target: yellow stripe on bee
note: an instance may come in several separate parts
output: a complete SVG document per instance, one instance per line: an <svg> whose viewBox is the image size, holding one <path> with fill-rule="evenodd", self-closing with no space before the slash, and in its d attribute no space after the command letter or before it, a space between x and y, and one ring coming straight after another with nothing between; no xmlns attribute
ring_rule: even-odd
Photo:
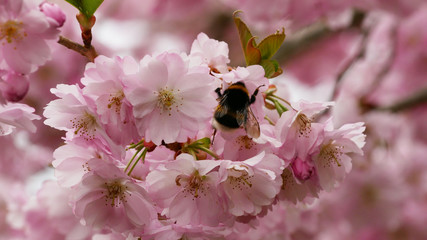
<svg viewBox="0 0 427 240"><path fill-rule="evenodd" d="M246 87L244 86L239 85L235 84L232 85L227 88L230 89L238 89L243 91L249 95L249 93Z"/></svg>

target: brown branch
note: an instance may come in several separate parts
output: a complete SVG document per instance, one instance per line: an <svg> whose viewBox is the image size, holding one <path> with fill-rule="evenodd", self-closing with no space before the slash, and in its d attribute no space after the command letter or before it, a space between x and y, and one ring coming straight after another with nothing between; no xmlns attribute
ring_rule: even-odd
<svg viewBox="0 0 427 240"><path fill-rule="evenodd" d="M91 46L88 48L87 48L84 46L70 40L62 36L60 36L58 42L60 44L78 53L79 53L88 59L89 61L94 62L94 60L98 55L93 46Z"/></svg>
<svg viewBox="0 0 427 240"><path fill-rule="evenodd" d="M425 88L421 90L416 92L407 98L399 101L393 104L388 106L378 107L372 107L371 110L386 111L390 111L396 113L402 111L427 103L427 88Z"/></svg>
<svg viewBox="0 0 427 240"><path fill-rule="evenodd" d="M344 76L353 65L361 59L364 58L366 51L367 43L369 32L369 30L364 30L366 31L362 31L362 38L359 49L358 53L349 61L347 63L343 68L338 74L335 83L332 94L330 98L331 101L337 98L339 86Z"/></svg>

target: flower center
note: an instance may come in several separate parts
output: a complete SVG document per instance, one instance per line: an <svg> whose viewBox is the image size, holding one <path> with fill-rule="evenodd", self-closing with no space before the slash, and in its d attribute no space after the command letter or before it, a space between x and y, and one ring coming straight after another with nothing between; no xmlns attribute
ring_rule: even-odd
<svg viewBox="0 0 427 240"><path fill-rule="evenodd" d="M18 42L27 36L26 32L22 32L22 29L23 23L10 20L9 20L4 23L0 25L0 40L5 39L8 43L12 43L13 41L14 40Z"/></svg>
<svg viewBox="0 0 427 240"><path fill-rule="evenodd" d="M301 113L297 115L296 121L297 126L298 124L298 128L299 136L309 137L309 135L311 132L311 121L305 114Z"/></svg>
<svg viewBox="0 0 427 240"><path fill-rule="evenodd" d="M92 115L86 112L80 117L82 118L75 118L69 121L72 123L72 128L74 128L75 129L74 134L80 134L80 136L84 136L86 140L91 140L95 138L96 126L96 118Z"/></svg>
<svg viewBox="0 0 427 240"><path fill-rule="evenodd" d="M122 202L126 202L126 194L127 186L124 185L117 180L109 183L105 182L104 184L107 191L105 195L106 206L108 204L113 207L118 207Z"/></svg>
<svg viewBox="0 0 427 240"><path fill-rule="evenodd" d="M334 163L339 167L341 167L341 159L343 146L339 146L332 143L329 143L329 144L322 146L319 154L319 158L324 167L332 167L332 163L333 165Z"/></svg>
<svg viewBox="0 0 427 240"><path fill-rule="evenodd" d="M175 98L173 92L173 90L169 90L166 86L165 88L161 89L158 94L158 104L161 108L171 110L171 106L175 103Z"/></svg>
<svg viewBox="0 0 427 240"><path fill-rule="evenodd" d="M120 113L121 105L122 105L122 101L124 98L125 97L123 91L120 91L115 94L116 95L110 94L110 98L108 100L109 102L108 107L109 109L113 107L114 107L114 109L117 114Z"/></svg>
<svg viewBox="0 0 427 240"><path fill-rule="evenodd" d="M255 144L252 140L252 139L245 135L246 136L240 136L236 138L236 142L239 146L239 150L247 149L251 149Z"/></svg>
<svg viewBox="0 0 427 240"><path fill-rule="evenodd" d="M206 176L201 176L197 170L190 176L182 175L178 175L175 180L177 186L181 186L182 185L181 181L185 182L187 184L185 184L183 192L187 193L195 197L192 199L200 197L199 193L204 193L207 188L203 182L206 178Z"/></svg>
<svg viewBox="0 0 427 240"><path fill-rule="evenodd" d="M254 176L249 176L248 171L232 168L230 169L229 170L229 174L228 179L227 179L232 187L233 191L234 190L237 188L239 190L244 190L242 189L246 186L250 188L251 186L252 188L251 178ZM248 167L244 166L242 167L246 167L247 168Z"/></svg>

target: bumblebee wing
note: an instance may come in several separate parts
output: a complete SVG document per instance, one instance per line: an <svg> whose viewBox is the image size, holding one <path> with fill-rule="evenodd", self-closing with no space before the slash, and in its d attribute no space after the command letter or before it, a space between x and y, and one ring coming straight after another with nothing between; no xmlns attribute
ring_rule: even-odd
<svg viewBox="0 0 427 240"><path fill-rule="evenodd" d="M247 110L247 118L244 124L244 127L246 132L249 137L254 138L258 138L260 135L260 128L259 124L250 107L248 107Z"/></svg>
<svg viewBox="0 0 427 240"><path fill-rule="evenodd" d="M235 118L237 122L237 123L240 127L244 125L247 121L247 109L243 109L245 110L237 111L235 114Z"/></svg>

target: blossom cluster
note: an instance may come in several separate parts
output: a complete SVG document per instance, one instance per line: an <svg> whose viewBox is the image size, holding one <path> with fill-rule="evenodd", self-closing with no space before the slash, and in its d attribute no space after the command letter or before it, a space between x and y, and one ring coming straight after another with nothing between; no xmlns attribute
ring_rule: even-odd
<svg viewBox="0 0 427 240"><path fill-rule="evenodd" d="M182 52L165 52L144 56L139 62L131 57L97 57L94 63L88 63L81 82L83 86L60 84L50 91L58 97L47 105L44 112L45 124L57 129L66 131L65 144L55 150L53 164L59 185L66 189L74 213L81 223L96 232L108 231L112 234L163 239L197 236L204 237L229 236L249 230L240 228L241 223L255 222L258 216L266 215L271 205L279 201L303 202L318 195L321 190L331 190L350 172L352 164L351 154L361 154L364 143L364 123L346 124L337 129L333 127L332 119L316 120L333 103L299 102L290 102L274 94L277 90L264 75L264 68L258 65L233 68L229 67L228 46L201 33L193 43L190 54ZM255 102L248 107L260 125L260 135L257 139L248 137L243 127L233 131L217 131L211 126L218 103L216 89L223 92L235 82L243 82L250 96L258 88L264 93L255 96ZM278 111L265 107L268 101L278 102L286 111Z"/></svg>
<svg viewBox="0 0 427 240"><path fill-rule="evenodd" d="M312 239L427 239L427 189L424 183L427 179L426 80L427 6L424 0L317 1L275 0L261 3L253 0L150 0L104 1L85 25L84 6L75 10L69 3L80 4L86 1L55 1L58 5L41 0L0 0L0 189L0 239L86 240L195 239ZM221 121L217 118L237 99L233 91L247 99L245 108L229 111ZM92 44L89 48L87 31L95 23ZM229 128L227 121L241 125L238 129ZM278 31L260 41L259 36ZM84 46L77 41L82 36Z"/></svg>

